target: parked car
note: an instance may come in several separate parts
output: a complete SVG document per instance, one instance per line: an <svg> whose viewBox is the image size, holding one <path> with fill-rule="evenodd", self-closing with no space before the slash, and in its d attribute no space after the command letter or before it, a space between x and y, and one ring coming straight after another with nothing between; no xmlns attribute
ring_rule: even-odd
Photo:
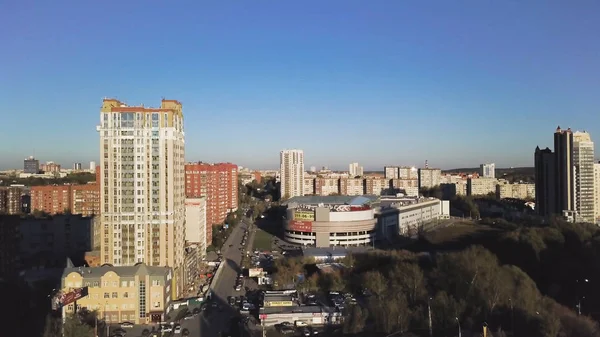
<svg viewBox="0 0 600 337"><path fill-rule="evenodd" d="M120 324L121 328L133 328L134 326L134 324L130 322L124 322Z"/></svg>

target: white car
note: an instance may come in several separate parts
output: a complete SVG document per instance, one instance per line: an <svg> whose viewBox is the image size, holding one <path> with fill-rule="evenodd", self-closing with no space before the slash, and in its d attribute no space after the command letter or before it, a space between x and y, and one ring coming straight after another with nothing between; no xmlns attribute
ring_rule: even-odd
<svg viewBox="0 0 600 337"><path fill-rule="evenodd" d="M134 326L134 324L129 322L124 322L120 324L121 328L133 328Z"/></svg>
<svg viewBox="0 0 600 337"><path fill-rule="evenodd" d="M166 325L162 327L162 332L172 332L173 330L174 329L170 326Z"/></svg>
<svg viewBox="0 0 600 337"><path fill-rule="evenodd" d="M176 334L180 334L182 329L181 330L181 326L177 326L176 328L175 326L174 333Z"/></svg>

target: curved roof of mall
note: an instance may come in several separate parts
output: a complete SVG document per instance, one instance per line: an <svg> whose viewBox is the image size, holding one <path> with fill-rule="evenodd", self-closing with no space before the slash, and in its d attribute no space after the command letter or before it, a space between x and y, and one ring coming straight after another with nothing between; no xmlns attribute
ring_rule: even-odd
<svg viewBox="0 0 600 337"><path fill-rule="evenodd" d="M379 200L379 196L373 195L351 196L336 195L332 196L299 196L293 197L285 201L282 205L287 205L292 203L303 204L315 204L338 205L344 205L361 206L367 204L372 203Z"/></svg>

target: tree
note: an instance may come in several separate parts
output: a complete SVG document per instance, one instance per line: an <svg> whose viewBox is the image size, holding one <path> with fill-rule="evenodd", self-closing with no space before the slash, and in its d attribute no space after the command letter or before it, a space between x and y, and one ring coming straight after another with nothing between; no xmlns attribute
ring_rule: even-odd
<svg viewBox="0 0 600 337"><path fill-rule="evenodd" d="M383 296L388 288L388 284L386 279L380 272L376 271L369 271L363 274L363 281L364 287L370 291L374 294L379 298L383 297Z"/></svg>
<svg viewBox="0 0 600 337"><path fill-rule="evenodd" d="M64 321L63 328L63 337L94 337L94 329L90 326L81 321L81 319L78 315L74 314L68 314Z"/></svg>
<svg viewBox="0 0 600 337"><path fill-rule="evenodd" d="M365 326L368 315L368 311L365 309L364 311L359 305L355 305L349 308L349 313L345 319L343 329L344 333L354 334L357 333L362 332Z"/></svg>
<svg viewBox="0 0 600 337"><path fill-rule="evenodd" d="M60 317L56 317L51 313L46 316L43 337L60 337L61 335L61 327L62 323Z"/></svg>

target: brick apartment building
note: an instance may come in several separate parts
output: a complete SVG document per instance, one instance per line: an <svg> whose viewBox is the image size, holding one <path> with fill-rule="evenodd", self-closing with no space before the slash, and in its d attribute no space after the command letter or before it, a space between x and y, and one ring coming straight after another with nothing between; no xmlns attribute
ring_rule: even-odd
<svg viewBox="0 0 600 337"><path fill-rule="evenodd" d="M0 187L0 214L21 214L23 206L22 198L24 189L22 185L18 185L20 186Z"/></svg>
<svg viewBox="0 0 600 337"><path fill-rule="evenodd" d="M67 210L74 214L81 214L85 216L100 215L100 192L99 185L95 182L91 182L83 185L61 185L35 186L31 187L31 211L37 210L45 212L51 215L62 213ZM98 165L96 169L96 182L99 178L100 170Z"/></svg>
<svg viewBox="0 0 600 337"><path fill-rule="evenodd" d="M237 210L238 204L238 169L237 165L229 163L217 163L213 164L199 162L185 164L186 194L186 198L191 198L206 197L206 212L207 244L211 244L212 240L212 226L218 224L222 224L229 212Z"/></svg>

